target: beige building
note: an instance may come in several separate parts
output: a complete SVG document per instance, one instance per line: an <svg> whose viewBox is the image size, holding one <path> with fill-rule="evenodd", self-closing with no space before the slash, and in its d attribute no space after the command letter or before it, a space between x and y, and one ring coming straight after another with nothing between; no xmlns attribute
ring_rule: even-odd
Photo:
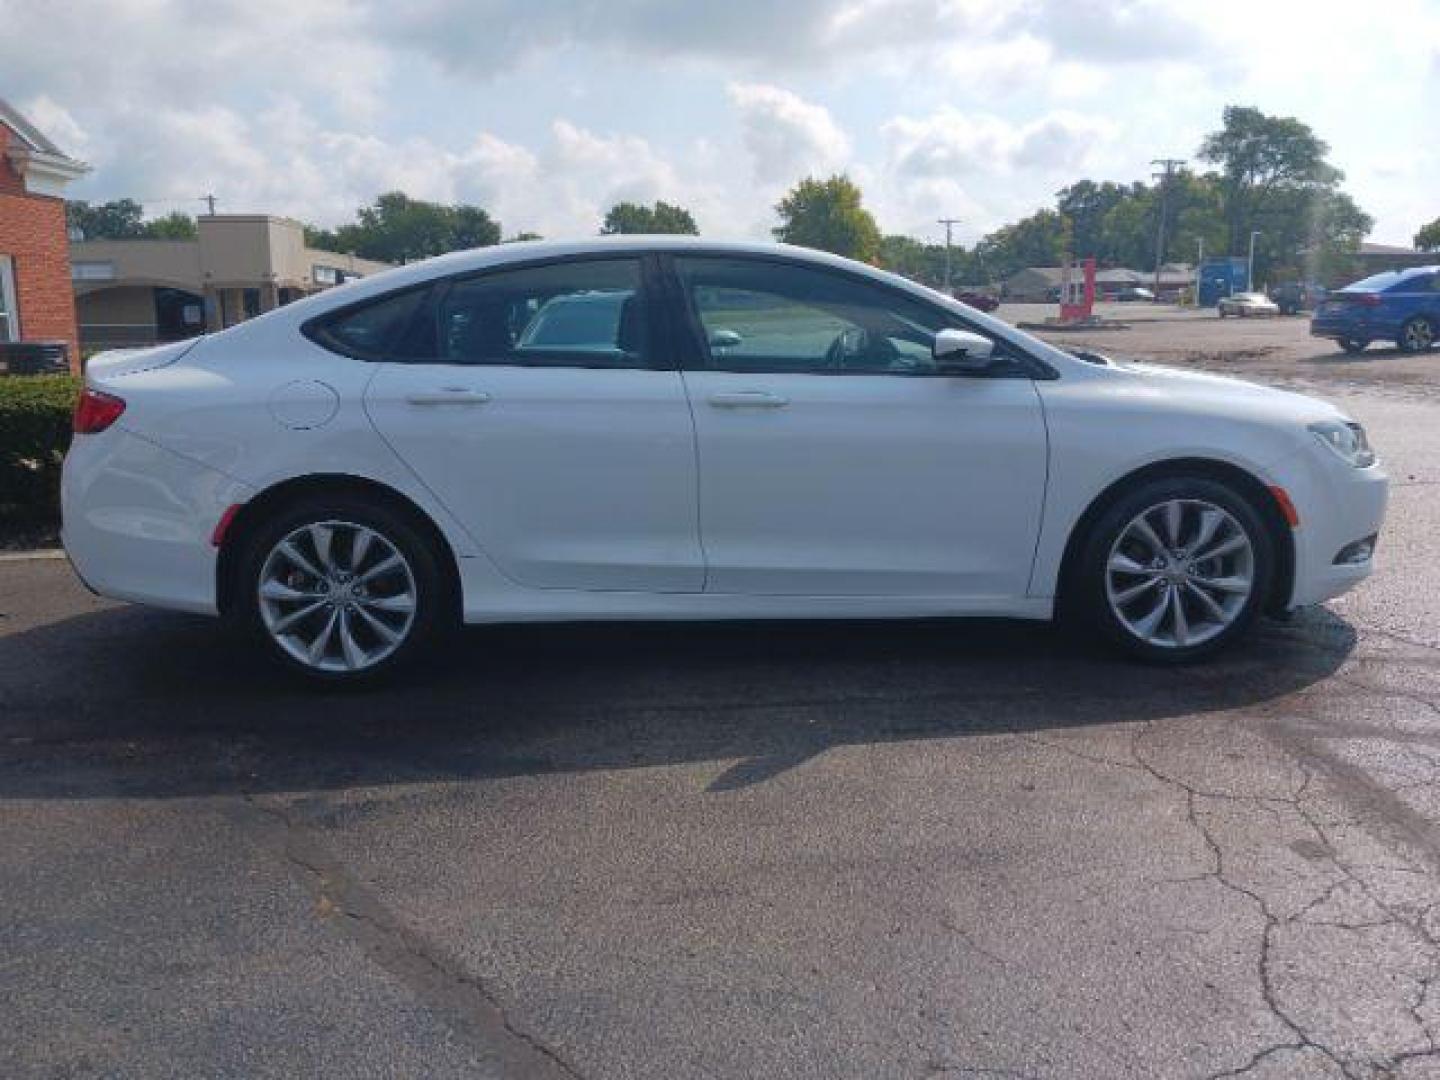
<svg viewBox="0 0 1440 1080"><path fill-rule="evenodd" d="M196 240L100 240L71 242L71 270L82 348L130 346L175 340L235 324L314 292L386 269L387 264L305 246L303 226L294 220L264 215L203 215L198 218Z"/></svg>

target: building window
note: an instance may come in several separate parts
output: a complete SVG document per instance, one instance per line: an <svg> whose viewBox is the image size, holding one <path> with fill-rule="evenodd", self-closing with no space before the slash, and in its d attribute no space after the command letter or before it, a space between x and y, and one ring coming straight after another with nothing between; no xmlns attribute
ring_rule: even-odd
<svg viewBox="0 0 1440 1080"><path fill-rule="evenodd" d="M72 281L109 281L115 279L115 270L113 262L105 261L80 261L72 263L71 268Z"/></svg>
<svg viewBox="0 0 1440 1080"><path fill-rule="evenodd" d="M15 291L12 258L7 255L0 255L0 342L19 341L19 327L18 312Z"/></svg>

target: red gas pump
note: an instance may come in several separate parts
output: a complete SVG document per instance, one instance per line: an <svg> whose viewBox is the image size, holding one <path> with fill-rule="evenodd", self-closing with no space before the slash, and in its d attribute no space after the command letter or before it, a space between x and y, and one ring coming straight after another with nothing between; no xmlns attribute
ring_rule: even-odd
<svg viewBox="0 0 1440 1080"><path fill-rule="evenodd" d="M1089 257L1083 260L1084 282L1082 301L1078 303L1069 302L1069 276L1070 264L1067 260L1062 279L1062 290L1060 310L1061 323L1077 323L1091 319L1095 297L1096 263L1095 257Z"/></svg>

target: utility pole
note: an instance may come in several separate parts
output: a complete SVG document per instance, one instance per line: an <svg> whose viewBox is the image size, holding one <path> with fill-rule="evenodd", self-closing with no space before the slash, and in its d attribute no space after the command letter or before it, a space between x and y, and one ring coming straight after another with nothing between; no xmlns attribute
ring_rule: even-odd
<svg viewBox="0 0 1440 1080"><path fill-rule="evenodd" d="M1151 175L1160 182L1160 203L1154 283L1154 290L1157 302L1159 298L1161 270L1165 252L1170 181L1176 169L1186 164L1186 159L1153 159L1151 164L1160 166L1163 171Z"/></svg>
<svg viewBox="0 0 1440 1080"><path fill-rule="evenodd" d="M208 193L200 197L200 201L207 203L208 207L208 216L215 216L215 205L218 198L212 193Z"/></svg>
<svg viewBox="0 0 1440 1080"><path fill-rule="evenodd" d="M1249 246L1247 264L1247 281L1246 285L1247 291L1255 291L1253 270L1254 264L1255 242L1256 237L1263 234L1260 230L1252 230L1249 239Z"/></svg>
<svg viewBox="0 0 1440 1080"><path fill-rule="evenodd" d="M942 218L937 221L945 227L945 250L944 281L947 294L952 290L952 264L951 257L952 235L952 227L959 224L962 219L956 218Z"/></svg>
<svg viewBox="0 0 1440 1080"><path fill-rule="evenodd" d="M1193 299L1194 307L1198 309L1201 305L1200 299L1201 279L1201 268L1204 262L1204 236L1197 238L1197 261L1194 274L1194 294Z"/></svg>

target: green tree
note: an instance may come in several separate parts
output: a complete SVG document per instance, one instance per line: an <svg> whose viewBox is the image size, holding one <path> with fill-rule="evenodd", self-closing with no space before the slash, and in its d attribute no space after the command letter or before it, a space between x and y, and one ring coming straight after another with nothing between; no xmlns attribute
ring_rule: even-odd
<svg viewBox="0 0 1440 1080"><path fill-rule="evenodd" d="M935 249L937 245L927 244L908 236L900 235L883 235L880 241L878 252L878 262L881 267L925 284L935 285L943 281L943 247L939 252L939 260L937 264Z"/></svg>
<svg viewBox="0 0 1440 1080"><path fill-rule="evenodd" d="M1440 251L1440 216L1436 219L1423 227L1415 234L1413 242L1416 248L1423 251Z"/></svg>
<svg viewBox="0 0 1440 1080"><path fill-rule="evenodd" d="M1141 182L1128 185L1109 182L1096 183L1085 178L1064 188L1057 193L1056 209L1071 222L1073 252L1078 258L1093 257L1105 263L1120 261L1106 222L1107 216L1119 206L1142 196L1146 188Z"/></svg>
<svg viewBox="0 0 1440 1080"><path fill-rule="evenodd" d="M600 230L601 234L673 234L698 235L699 230L691 213L685 208L658 200L652 207L630 202L619 202L607 212Z"/></svg>
<svg viewBox="0 0 1440 1080"><path fill-rule="evenodd" d="M1070 228L1065 218L1057 210L1043 209L987 235L976 246L976 256L981 259L988 274L995 278L1004 278L1025 267L1058 265L1069 247Z"/></svg>
<svg viewBox="0 0 1440 1080"><path fill-rule="evenodd" d="M307 243L329 250L351 253L381 261L401 263L463 249L498 244L501 238L501 225L480 207L462 204L450 206L411 198L402 192L389 192L379 196L374 204L358 209L355 222L332 230L307 228Z"/></svg>
<svg viewBox="0 0 1440 1080"><path fill-rule="evenodd" d="M1209 135L1199 150L1200 159L1220 166L1219 183L1229 251L1235 254L1246 250L1252 230L1266 232L1267 248L1299 248L1309 214L1309 200L1316 194L1336 190L1344 174L1324 160L1330 147L1307 125L1294 118L1269 116L1252 107L1226 106L1221 129Z"/></svg>
<svg viewBox="0 0 1440 1080"><path fill-rule="evenodd" d="M193 217L180 211L173 211L165 216L148 221L144 220L143 205L133 199L123 198L96 205L83 201L71 201L66 204L67 225L71 233L85 240L164 239L193 239L196 235L196 225Z"/></svg>
<svg viewBox="0 0 1440 1080"><path fill-rule="evenodd" d="M197 235L197 227L194 217L179 211L174 211L164 216L145 223L145 234L147 238L183 240L195 239Z"/></svg>
<svg viewBox="0 0 1440 1080"><path fill-rule="evenodd" d="M319 227L308 223L303 225L304 241L307 247L327 251L340 252L339 240L334 230Z"/></svg>
<svg viewBox="0 0 1440 1080"><path fill-rule="evenodd" d="M778 241L824 250L861 261L875 262L880 254L881 234L873 216L862 206L862 192L846 175L840 174L824 180L807 177L794 187L775 208L783 223L772 231Z"/></svg>
<svg viewBox="0 0 1440 1080"><path fill-rule="evenodd" d="M113 239L137 239L145 236L142 205L129 197L96 205L83 201L71 201L66 204L67 225L72 233L86 240Z"/></svg>

